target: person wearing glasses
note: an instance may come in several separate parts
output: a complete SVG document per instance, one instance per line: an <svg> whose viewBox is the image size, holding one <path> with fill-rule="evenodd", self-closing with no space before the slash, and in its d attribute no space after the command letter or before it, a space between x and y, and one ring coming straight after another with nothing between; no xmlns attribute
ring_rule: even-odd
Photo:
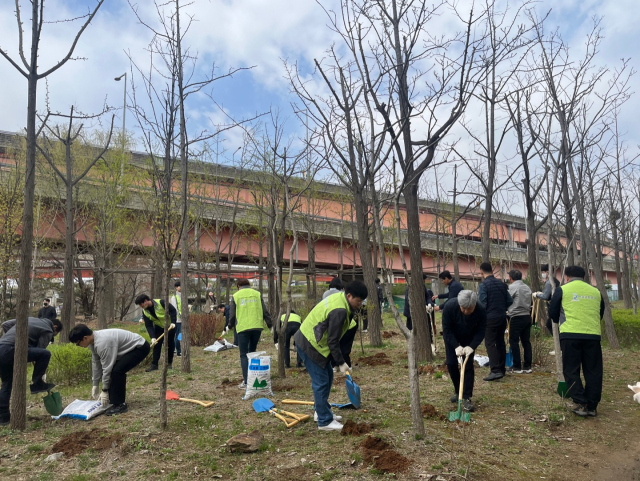
<svg viewBox="0 0 640 481"><path fill-rule="evenodd" d="M105 413L108 416L116 415L127 412L128 408L126 402L126 373L142 362L150 352L150 345L143 337L138 334L125 330L112 328L98 331L93 331L84 324L78 324L69 332L69 341L80 347L87 348L92 352L92 379L93 383L92 394L93 399L98 398L103 406L113 404ZM99 388L100 381L102 381L102 393Z"/></svg>

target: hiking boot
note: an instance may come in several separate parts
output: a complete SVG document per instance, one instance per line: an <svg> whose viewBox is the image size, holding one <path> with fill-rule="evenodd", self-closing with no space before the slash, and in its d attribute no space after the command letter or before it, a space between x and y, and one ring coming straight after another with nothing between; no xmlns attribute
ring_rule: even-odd
<svg viewBox="0 0 640 481"><path fill-rule="evenodd" d="M464 410L470 412L474 412L475 410L475 408L471 400L469 399L464 399L463 401L463 405L462 405Z"/></svg>
<svg viewBox="0 0 640 481"><path fill-rule="evenodd" d="M343 427L343 425L334 419L329 425L324 426L320 426L319 425L318 430L327 431L341 431Z"/></svg>
<svg viewBox="0 0 640 481"><path fill-rule="evenodd" d="M46 383L41 380L38 382L34 383L30 385L30 390L31 394L35 394L39 393L48 392L56 386L55 384L51 383Z"/></svg>
<svg viewBox="0 0 640 481"><path fill-rule="evenodd" d="M240 383L237 387L240 389L245 390L247 387L246 383L243 381L244 382Z"/></svg>
<svg viewBox="0 0 640 481"><path fill-rule="evenodd" d="M452 403L457 403L458 401L458 396L459 395L455 394L451 396L450 401Z"/></svg>
<svg viewBox="0 0 640 481"><path fill-rule="evenodd" d="M485 381L495 381L503 378L505 376L501 373L493 373L493 372L483 379Z"/></svg>
<svg viewBox="0 0 640 481"><path fill-rule="evenodd" d="M152 364L144 370L146 371L144 372L150 372L158 370L158 365Z"/></svg>
<svg viewBox="0 0 640 481"><path fill-rule="evenodd" d="M588 412L587 407L585 404L579 404L577 402L571 410L574 413L579 416L584 417L588 416Z"/></svg>
<svg viewBox="0 0 640 481"><path fill-rule="evenodd" d="M342 417L334 414L333 416L333 420L336 421L341 421L342 419ZM318 417L317 412L314 412L314 421L316 422L318 421Z"/></svg>
<svg viewBox="0 0 640 481"><path fill-rule="evenodd" d="M123 403L118 405L114 405L108 409L105 413L106 416L118 415L124 413L128 411L128 407L126 403Z"/></svg>
<svg viewBox="0 0 640 481"><path fill-rule="evenodd" d="M588 409L587 411L587 415L590 417L596 417L597 415L597 409L595 408L591 409Z"/></svg>

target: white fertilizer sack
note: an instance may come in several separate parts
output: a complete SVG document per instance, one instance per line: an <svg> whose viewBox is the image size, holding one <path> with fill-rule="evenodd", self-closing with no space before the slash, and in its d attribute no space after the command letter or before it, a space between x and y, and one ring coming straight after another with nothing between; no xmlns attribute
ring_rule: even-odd
<svg viewBox="0 0 640 481"><path fill-rule="evenodd" d="M217 340L211 345L205 348L204 347L204 351L213 352L218 352L238 347L231 343L230 343L225 339L223 339L223 343Z"/></svg>
<svg viewBox="0 0 640 481"><path fill-rule="evenodd" d="M102 406L99 400L93 400L85 401L77 399L67 406L59 416L52 416L53 419L57 419L67 417L84 420L88 420L101 414L107 410L112 405Z"/></svg>
<svg viewBox="0 0 640 481"><path fill-rule="evenodd" d="M486 356L479 355L475 355L474 358L474 359L478 364L481 367L485 367L489 365L489 358Z"/></svg>
<svg viewBox="0 0 640 481"><path fill-rule="evenodd" d="M261 351L247 354L249 364L247 378L247 388L243 400L249 399L255 396L273 396L270 374L270 365L271 357L266 355L266 351Z"/></svg>

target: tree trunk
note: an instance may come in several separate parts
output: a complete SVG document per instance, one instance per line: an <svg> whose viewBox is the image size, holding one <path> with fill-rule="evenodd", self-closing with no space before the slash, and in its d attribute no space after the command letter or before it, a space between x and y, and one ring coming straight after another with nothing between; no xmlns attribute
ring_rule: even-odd
<svg viewBox="0 0 640 481"><path fill-rule="evenodd" d="M622 277L621 270L619 254L620 255L618 232L615 216L612 211L612 215L610 216L612 227L612 233L614 244L614 252L615 268L617 283L619 298L619 300L624 300L624 295L622 287Z"/></svg>
<svg viewBox="0 0 640 481"><path fill-rule="evenodd" d="M416 339L415 352L417 362L432 361L431 338L428 327L423 279L420 221L418 203L418 179L406 183L403 192L407 214L407 233L411 267L409 285L409 296L410 310L413 326L413 335ZM413 173L409 172L404 175L410 179L415 179Z"/></svg>

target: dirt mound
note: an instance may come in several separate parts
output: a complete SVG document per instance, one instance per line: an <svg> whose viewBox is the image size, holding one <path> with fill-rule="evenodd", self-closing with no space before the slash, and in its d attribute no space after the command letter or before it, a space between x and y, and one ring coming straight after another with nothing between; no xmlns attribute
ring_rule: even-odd
<svg viewBox="0 0 640 481"><path fill-rule="evenodd" d="M235 387L236 386L243 382L243 379L233 380L232 380L228 378L224 378L226 379L223 379L220 385L221 388Z"/></svg>
<svg viewBox="0 0 640 481"><path fill-rule="evenodd" d="M369 366L392 365L392 362L385 353L379 353L372 356L367 357L363 357L358 360L357 364L361 364Z"/></svg>
<svg viewBox="0 0 640 481"><path fill-rule="evenodd" d="M440 414L434 406L429 404L425 404L424 406L423 404L421 409L423 417L441 419L439 420L443 420L446 418L445 416Z"/></svg>
<svg viewBox="0 0 640 481"><path fill-rule="evenodd" d="M344 436L351 435L358 436L370 433L374 427L374 424L364 423L356 423L351 420L347 420L342 429L341 434Z"/></svg>
<svg viewBox="0 0 640 481"><path fill-rule="evenodd" d="M284 384L286 385L277 385L277 386L272 384L272 391L275 392L291 391L292 390L296 387L295 386Z"/></svg>
<svg viewBox="0 0 640 481"><path fill-rule="evenodd" d="M393 331L384 331L382 334L382 338L387 339L388 339L394 336L398 336L399 335L397 332Z"/></svg>
<svg viewBox="0 0 640 481"><path fill-rule="evenodd" d="M368 436L361 444L361 446L365 462L369 463L373 463L374 467L379 470L386 473L397 473L405 471L412 462L411 460L401 455L391 448L389 444L379 437Z"/></svg>
<svg viewBox="0 0 640 481"><path fill-rule="evenodd" d="M89 431L80 431L72 433L64 437L54 444L50 451L53 453L63 452L68 457L74 456L79 454L85 450L90 448L97 451L100 451L112 448L119 443L123 436L118 433L106 435L106 431L96 428Z"/></svg>
<svg viewBox="0 0 640 481"><path fill-rule="evenodd" d="M426 366L419 366L418 369L419 374L431 374L435 373L435 369L433 366L429 365L424 365Z"/></svg>

